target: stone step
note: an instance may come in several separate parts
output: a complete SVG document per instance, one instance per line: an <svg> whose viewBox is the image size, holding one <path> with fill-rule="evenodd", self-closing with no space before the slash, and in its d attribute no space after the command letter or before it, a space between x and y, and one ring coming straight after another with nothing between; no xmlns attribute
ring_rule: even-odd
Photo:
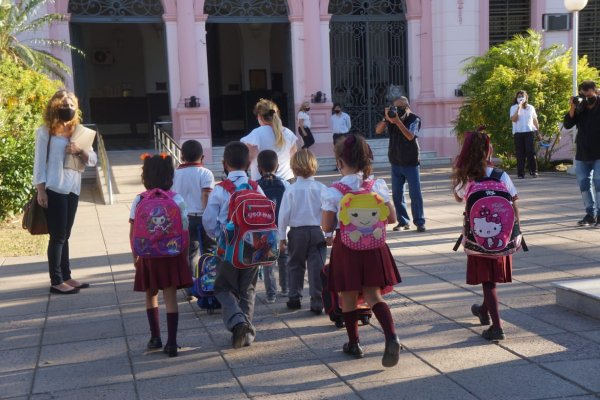
<svg viewBox="0 0 600 400"><path fill-rule="evenodd" d="M600 277L593 279L589 279L577 280L554 282L553 285L556 289L556 303L559 305L594 318L600 319Z"/></svg>

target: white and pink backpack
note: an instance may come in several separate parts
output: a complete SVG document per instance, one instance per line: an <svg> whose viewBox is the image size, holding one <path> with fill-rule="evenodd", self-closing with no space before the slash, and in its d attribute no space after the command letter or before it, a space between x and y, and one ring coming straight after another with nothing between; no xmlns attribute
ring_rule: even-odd
<svg viewBox="0 0 600 400"><path fill-rule="evenodd" d="M467 254L491 258L510 255L523 248L524 252L528 250L517 223L511 195L506 186L500 179L504 171L494 168L490 176L470 182L467 186L465 195L466 205L464 216L463 232L452 250L456 251L461 244Z"/></svg>
<svg viewBox="0 0 600 400"><path fill-rule="evenodd" d="M183 229L183 223L180 208L173 199L176 193L171 191L164 191L157 188L145 192L140 195L141 199L136 207L131 240L131 247L135 256L150 258L172 257L180 255L187 248L189 236L188 232Z"/></svg>

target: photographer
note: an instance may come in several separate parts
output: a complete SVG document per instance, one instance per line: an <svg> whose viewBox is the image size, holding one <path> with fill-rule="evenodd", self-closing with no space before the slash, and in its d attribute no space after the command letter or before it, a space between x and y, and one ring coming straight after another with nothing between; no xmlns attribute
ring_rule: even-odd
<svg viewBox="0 0 600 400"><path fill-rule="evenodd" d="M528 96L527 92L523 90L519 90L515 96L513 104L510 109L510 119L512 122L512 129L515 146L515 150L517 163L517 173L519 179L524 179L525 175L524 170L526 159L530 175L534 178L538 177L536 155L534 145L534 135L539 129L539 127L536 110L532 105L528 104Z"/></svg>
<svg viewBox="0 0 600 400"><path fill-rule="evenodd" d="M578 223L579 226L591 226L600 227L597 217L600 213L600 106L596 91L596 84L592 81L583 81L578 88L580 96L572 97L569 102L570 106L569 112L564 116L564 128L568 129L577 126L575 165L575 172L584 203L586 214Z"/></svg>
<svg viewBox="0 0 600 400"><path fill-rule="evenodd" d="M389 136L388 158L392 166L392 184L393 200L397 215L398 223L392 230L397 231L410 229L410 220L408 216L404 194L404 184L408 183L411 202L411 213L418 232L426 232L422 195L420 185L420 173L419 146L417 138L421 125L421 119L410 110L408 99L403 96L398 96L393 99L391 107L384 108L385 118L376 125L376 134L381 134L387 129Z"/></svg>

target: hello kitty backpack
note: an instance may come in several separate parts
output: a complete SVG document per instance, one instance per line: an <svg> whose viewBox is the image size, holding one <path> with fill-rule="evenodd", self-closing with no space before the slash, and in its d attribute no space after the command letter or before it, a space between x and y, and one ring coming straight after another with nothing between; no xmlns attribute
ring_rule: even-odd
<svg viewBox="0 0 600 400"><path fill-rule="evenodd" d="M369 179L364 181L359 190L353 190L348 186L339 182L332 184L334 188L344 195L340 202L340 209L339 216L341 241L347 247L353 250L371 250L385 246L386 234L386 222L389 214L389 210L382 197L372 190L375 180Z"/></svg>
<svg viewBox="0 0 600 400"><path fill-rule="evenodd" d="M490 176L473 181L468 184L465 195L466 205L464 216L463 232L457 241L453 249L455 252L461 244L467 254L491 258L510 255L522 248L526 251L528 250L517 223L511 195L506 186L500 179L504 171L494 168Z"/></svg>
<svg viewBox="0 0 600 400"><path fill-rule="evenodd" d="M165 191L157 188L146 191L140 195L141 199L136 207L131 238L131 247L134 255L139 257L150 258L172 257L180 255L188 246L188 232L183 230L183 223L180 208L172 198L177 194L171 191Z"/></svg>

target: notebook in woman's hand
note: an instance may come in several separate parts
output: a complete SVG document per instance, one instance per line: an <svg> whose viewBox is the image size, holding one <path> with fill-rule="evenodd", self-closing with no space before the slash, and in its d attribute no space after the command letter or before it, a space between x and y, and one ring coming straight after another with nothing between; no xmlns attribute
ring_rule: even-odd
<svg viewBox="0 0 600 400"><path fill-rule="evenodd" d="M89 151L92 147L96 133L94 130L87 128L81 125L77 125L73 134L70 139L70 143L75 143L81 150ZM85 163L80 156L72 154L66 154L63 166L66 169L70 169L82 172L85 170Z"/></svg>

